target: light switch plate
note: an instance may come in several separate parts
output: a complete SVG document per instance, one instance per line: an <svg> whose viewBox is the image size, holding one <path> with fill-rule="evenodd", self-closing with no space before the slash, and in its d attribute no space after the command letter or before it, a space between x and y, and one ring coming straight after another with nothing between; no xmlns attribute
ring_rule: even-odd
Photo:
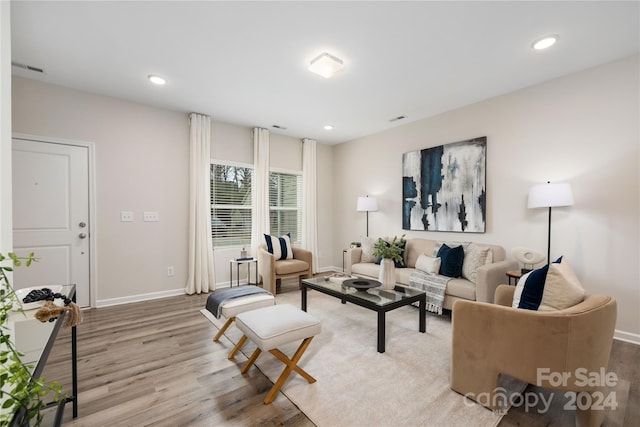
<svg viewBox="0 0 640 427"><path fill-rule="evenodd" d="M155 222L159 221L159 213L155 211L145 211L143 214L143 221L146 222Z"/></svg>
<svg viewBox="0 0 640 427"><path fill-rule="evenodd" d="M120 221L123 222L133 222L134 220L134 213L131 211L121 211L120 214Z"/></svg>

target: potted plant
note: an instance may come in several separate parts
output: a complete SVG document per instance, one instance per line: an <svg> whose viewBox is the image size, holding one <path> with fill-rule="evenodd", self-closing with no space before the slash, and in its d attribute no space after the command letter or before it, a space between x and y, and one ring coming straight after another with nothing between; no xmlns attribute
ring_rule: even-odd
<svg viewBox="0 0 640 427"><path fill-rule="evenodd" d="M380 258L379 280L381 283L383 288L393 288L395 284L395 263L402 264L403 262L403 253L406 242L404 233L400 238L396 236L389 242L381 238L378 239L374 245L373 256Z"/></svg>
<svg viewBox="0 0 640 427"><path fill-rule="evenodd" d="M54 382L45 383L43 378L32 378L33 366L22 363L21 358L23 354L18 351L12 341L8 326L9 312L16 306L22 305L10 283L7 273L13 271L13 267L22 265L29 266L35 259L32 252L25 257L19 257L10 252L6 256L0 253L0 377L2 385L0 389L0 426L9 425L15 413L20 413L20 425L40 425L42 418L41 411L45 406L43 399L51 390L54 394L54 398L58 400L62 398L61 387ZM22 311L21 307L18 311Z"/></svg>

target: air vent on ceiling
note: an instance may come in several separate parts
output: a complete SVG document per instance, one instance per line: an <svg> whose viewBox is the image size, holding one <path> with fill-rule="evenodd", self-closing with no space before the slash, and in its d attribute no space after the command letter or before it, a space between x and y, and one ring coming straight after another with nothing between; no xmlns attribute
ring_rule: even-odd
<svg viewBox="0 0 640 427"><path fill-rule="evenodd" d="M32 71L44 74L44 69L29 65L13 61L11 62L12 66L24 69L30 71Z"/></svg>
<svg viewBox="0 0 640 427"><path fill-rule="evenodd" d="M288 128L283 126L278 125L274 125L276 124L272 125L272 127L278 129L285 130Z"/></svg>
<svg viewBox="0 0 640 427"><path fill-rule="evenodd" d="M407 117L403 115L400 116L396 117L389 120L391 122L393 122L404 119Z"/></svg>

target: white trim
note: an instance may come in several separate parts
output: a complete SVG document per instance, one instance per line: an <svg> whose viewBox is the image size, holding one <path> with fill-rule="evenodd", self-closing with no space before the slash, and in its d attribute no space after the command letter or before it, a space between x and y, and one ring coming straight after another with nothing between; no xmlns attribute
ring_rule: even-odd
<svg viewBox="0 0 640 427"><path fill-rule="evenodd" d="M303 172L299 170L285 169L284 168L270 167L269 172L279 173L284 174L294 175L298 176L302 176Z"/></svg>
<svg viewBox="0 0 640 427"><path fill-rule="evenodd" d="M247 163L236 162L224 160L214 159L210 159L210 164L217 164L227 166L246 168L249 168L253 170L254 166L253 164Z"/></svg>
<svg viewBox="0 0 640 427"><path fill-rule="evenodd" d="M614 332L614 339L627 342L638 345L640 345L640 334L637 334L629 332L621 331L616 329Z"/></svg>
<svg viewBox="0 0 640 427"><path fill-rule="evenodd" d="M185 288L176 289L165 291L156 292L145 294L141 294L124 297L113 298L109 299L99 300L98 299L96 307L98 308L111 306L144 301L162 298L176 296L181 295L185 295Z"/></svg>
<svg viewBox="0 0 640 427"><path fill-rule="evenodd" d="M97 195L96 187L96 147L94 142L55 138L19 133L13 133L12 139L15 139L83 147L88 149L89 209L89 227L88 232L91 237L89 240L90 251L89 266L89 278L90 307L97 307L98 272L97 255L97 203L96 199Z"/></svg>

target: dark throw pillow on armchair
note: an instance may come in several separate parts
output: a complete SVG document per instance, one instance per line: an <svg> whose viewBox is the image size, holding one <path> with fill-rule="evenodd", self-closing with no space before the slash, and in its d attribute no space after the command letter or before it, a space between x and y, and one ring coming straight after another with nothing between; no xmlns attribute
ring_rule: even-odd
<svg viewBox="0 0 640 427"><path fill-rule="evenodd" d="M456 278L461 277L464 258L464 250L462 246L450 247L445 244L443 244L441 248L438 250L437 257L441 258L441 264L439 274L449 277Z"/></svg>

